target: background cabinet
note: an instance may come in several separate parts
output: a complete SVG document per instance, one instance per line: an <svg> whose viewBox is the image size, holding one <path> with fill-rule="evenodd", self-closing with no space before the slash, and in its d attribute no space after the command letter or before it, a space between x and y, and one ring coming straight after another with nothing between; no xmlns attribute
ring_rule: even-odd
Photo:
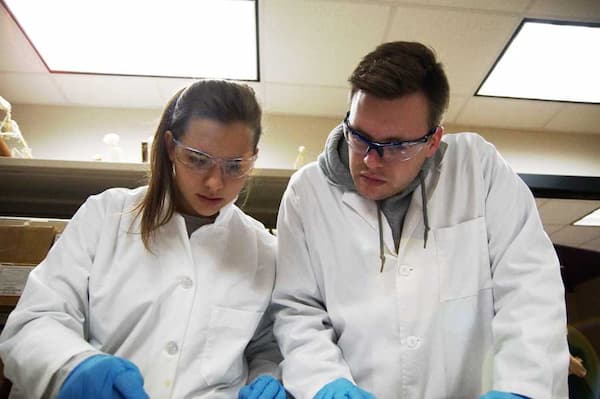
<svg viewBox="0 0 600 399"><path fill-rule="evenodd" d="M149 165L138 163L120 163L4 158L0 157L0 216L9 216L69 219L88 196L99 193L110 187L122 187L133 188L146 184ZM269 228L274 228L280 200L293 170L267 169L255 169L249 181L247 201L243 192L237 203L249 214L262 222Z"/></svg>

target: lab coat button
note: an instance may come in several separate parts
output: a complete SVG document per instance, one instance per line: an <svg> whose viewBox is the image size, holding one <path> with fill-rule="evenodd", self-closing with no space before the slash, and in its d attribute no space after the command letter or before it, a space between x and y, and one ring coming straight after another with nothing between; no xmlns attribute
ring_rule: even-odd
<svg viewBox="0 0 600 399"><path fill-rule="evenodd" d="M186 276L181 276L178 278L179 282L184 289L188 289L192 287L193 286L193 282L191 278Z"/></svg>
<svg viewBox="0 0 600 399"><path fill-rule="evenodd" d="M406 265L400 265L399 270L399 274L402 276L409 276L414 269L412 266Z"/></svg>
<svg viewBox="0 0 600 399"><path fill-rule="evenodd" d="M166 348L166 352L170 355L174 355L178 353L178 346L175 342L171 341L167 343Z"/></svg>
<svg viewBox="0 0 600 399"><path fill-rule="evenodd" d="M416 336L410 336L406 338L407 347L410 349L415 349L419 347L421 341L420 337Z"/></svg>

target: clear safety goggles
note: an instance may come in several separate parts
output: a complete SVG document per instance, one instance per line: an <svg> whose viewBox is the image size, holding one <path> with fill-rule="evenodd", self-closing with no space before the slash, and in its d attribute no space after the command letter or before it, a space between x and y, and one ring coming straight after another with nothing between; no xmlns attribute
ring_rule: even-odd
<svg viewBox="0 0 600 399"><path fill-rule="evenodd" d="M371 150L375 150L382 160L387 161L407 161L416 156L437 130L438 126L433 128L420 138L415 140L383 142L383 143L373 141L368 138L362 133L349 126L349 111L343 122L343 126L344 136L351 150L364 156L366 156Z"/></svg>
<svg viewBox="0 0 600 399"><path fill-rule="evenodd" d="M257 154L247 158L222 158L214 157L202 151L185 145L173 137L173 142L175 145L175 156L176 160L190 169L196 172L203 173L210 171L214 167L218 165L220 168L224 177L237 179L247 176L251 171L257 158Z"/></svg>

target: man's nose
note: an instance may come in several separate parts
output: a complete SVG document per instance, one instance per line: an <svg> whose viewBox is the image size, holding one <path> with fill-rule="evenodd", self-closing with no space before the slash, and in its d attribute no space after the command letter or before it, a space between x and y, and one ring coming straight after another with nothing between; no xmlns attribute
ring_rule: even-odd
<svg viewBox="0 0 600 399"><path fill-rule="evenodd" d="M377 148L371 147L369 147L363 159L363 161L367 167L372 168L378 167L382 165L383 161L382 155L383 155L383 150L381 149L382 154L381 155L379 153Z"/></svg>

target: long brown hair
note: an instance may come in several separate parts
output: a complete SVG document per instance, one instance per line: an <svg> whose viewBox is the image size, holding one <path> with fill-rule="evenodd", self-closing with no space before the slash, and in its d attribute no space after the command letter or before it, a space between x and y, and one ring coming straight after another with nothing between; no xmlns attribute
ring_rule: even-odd
<svg viewBox="0 0 600 399"><path fill-rule="evenodd" d="M147 191L144 198L134 209L138 216L141 215L141 236L145 247L149 250L155 233L158 228L168 223L175 211L175 204L173 200L177 194L172 172L173 166L169 156L164 136L167 131L171 131L175 138L179 138L184 134L189 121L193 117L208 118L224 123L243 122L253 131L253 148L255 152L262 131L261 120L262 112L255 96L254 90L247 85L221 80L200 80L177 92L166 105L155 133L151 150L151 164Z"/></svg>

